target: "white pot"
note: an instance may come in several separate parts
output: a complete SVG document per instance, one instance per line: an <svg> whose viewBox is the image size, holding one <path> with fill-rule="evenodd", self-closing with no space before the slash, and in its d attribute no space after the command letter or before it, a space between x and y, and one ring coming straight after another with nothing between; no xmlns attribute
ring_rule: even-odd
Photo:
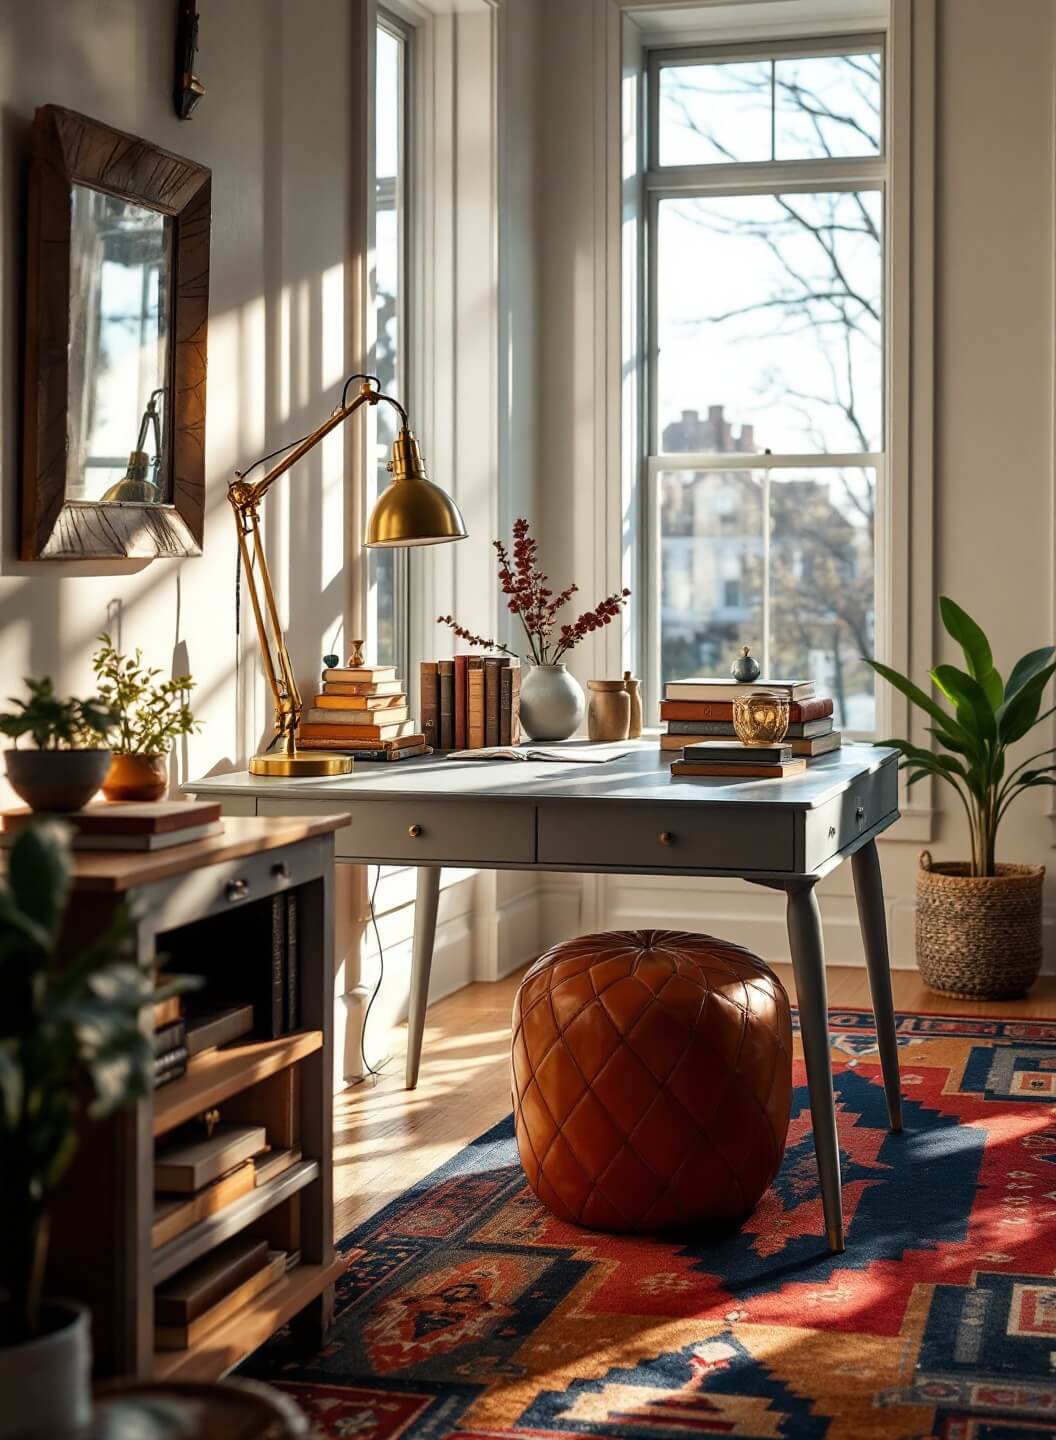
<svg viewBox="0 0 1056 1440"><path fill-rule="evenodd" d="M532 741L561 741L573 735L582 724L585 708L584 692L576 679L568 672L564 663L551 665L530 665L526 674L522 675L520 691L520 720L522 728Z"/></svg>
<svg viewBox="0 0 1056 1440"><path fill-rule="evenodd" d="M87 1425L92 1418L90 1316L87 1309L70 1303L46 1303L41 1317L48 1330L36 1339L12 1346L0 1346L0 1437L6 1440L54 1437Z"/></svg>

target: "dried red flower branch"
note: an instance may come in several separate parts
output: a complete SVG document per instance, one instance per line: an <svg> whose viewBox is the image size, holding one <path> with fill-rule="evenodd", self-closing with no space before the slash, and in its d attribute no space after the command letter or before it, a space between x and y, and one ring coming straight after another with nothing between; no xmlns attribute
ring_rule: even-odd
<svg viewBox="0 0 1056 1440"><path fill-rule="evenodd" d="M589 634L611 623L619 614L632 592L625 588L603 598L594 609L585 611L571 624L558 625L557 614L579 590L574 583L555 593L539 564L538 542L530 533L529 521L519 517L514 523L512 549L499 539L493 542L498 560L498 579L509 611L520 619L527 639L532 663L544 665L556 663ZM438 617L438 623L446 624L467 644L514 654L509 648L495 641L473 634L448 615Z"/></svg>

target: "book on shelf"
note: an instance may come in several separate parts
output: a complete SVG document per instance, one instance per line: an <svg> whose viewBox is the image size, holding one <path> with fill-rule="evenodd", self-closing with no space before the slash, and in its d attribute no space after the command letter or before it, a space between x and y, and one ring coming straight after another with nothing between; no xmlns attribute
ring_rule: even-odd
<svg viewBox="0 0 1056 1440"><path fill-rule="evenodd" d="M262 1267L194 1320L184 1325L167 1326L155 1325L154 1336L155 1348L159 1350L185 1350L197 1345L218 1327L234 1317L254 1299L267 1290L286 1274L288 1269L286 1251L268 1251L266 1261Z"/></svg>
<svg viewBox="0 0 1056 1440"><path fill-rule="evenodd" d="M665 685L665 699L685 701L731 701L742 696L768 691L784 694L791 701L802 701L814 698L814 682L809 680L761 679L751 683L741 683L730 678L714 677L699 677L670 682Z"/></svg>
<svg viewBox="0 0 1056 1440"><path fill-rule="evenodd" d="M438 661L421 661L420 669L419 710L422 735L425 743L433 747L437 747L439 740L439 684Z"/></svg>
<svg viewBox="0 0 1056 1440"><path fill-rule="evenodd" d="M338 697L351 698L388 698L405 695L403 683L398 679L385 681L331 682L323 678L321 694Z"/></svg>
<svg viewBox="0 0 1056 1440"><path fill-rule="evenodd" d="M183 1013L180 995L171 995L160 1001L155 1002L153 1006L153 1028L157 1030L171 1024L180 1019ZM166 983L176 977L170 975L159 975L156 982L159 988L163 988Z"/></svg>
<svg viewBox="0 0 1056 1440"><path fill-rule="evenodd" d="M683 760L694 763L745 763L779 765L787 764L792 758L791 747L782 743L764 746L749 746L740 742L706 741L688 745L683 748Z"/></svg>
<svg viewBox="0 0 1056 1440"><path fill-rule="evenodd" d="M700 737L736 737L736 731L732 721L722 721L692 719L688 720L668 720L666 734ZM812 738L828 734L833 728L833 721L830 717L804 722L790 722L786 734L786 739Z"/></svg>
<svg viewBox="0 0 1056 1440"><path fill-rule="evenodd" d="M397 679L396 666L364 666L356 668L336 667L323 669L322 676L324 684L368 684L391 683Z"/></svg>
<svg viewBox="0 0 1056 1440"><path fill-rule="evenodd" d="M285 961L285 990L284 1029L287 1034L299 1029L300 1021L300 944L299 901L298 892L294 889L284 893L286 946Z"/></svg>
<svg viewBox="0 0 1056 1440"><path fill-rule="evenodd" d="M789 742L793 755L811 758L834 752L842 747L842 735L840 731L834 730L814 737L802 738L792 737Z"/></svg>
<svg viewBox="0 0 1056 1440"><path fill-rule="evenodd" d="M334 740L354 742L358 740L374 742L405 737L415 733L415 722L410 719L386 724L352 724L329 719L324 722L308 722L299 727L298 737L307 747L318 741Z"/></svg>
<svg viewBox="0 0 1056 1440"><path fill-rule="evenodd" d="M467 707L468 699L467 690L468 656L464 654L455 655L453 662L454 719L453 736L453 749L464 749L467 744Z"/></svg>
<svg viewBox="0 0 1056 1440"><path fill-rule="evenodd" d="M680 700L666 699L660 702L659 717L663 722L718 722L732 725L733 713L733 700ZM789 702L789 724L803 723L833 716L834 704L831 697L817 697L809 700Z"/></svg>
<svg viewBox="0 0 1056 1440"><path fill-rule="evenodd" d="M671 767L672 778L714 777L743 779L748 778L784 778L803 773L806 769L806 759L794 758L784 764L755 764L739 761L725 763L715 762L694 762L687 760L676 760Z"/></svg>
<svg viewBox="0 0 1056 1440"><path fill-rule="evenodd" d="M155 1196L151 1237L152 1248L157 1248L176 1238L195 1225L217 1213L255 1188L257 1182L255 1161L247 1160L189 1197Z"/></svg>
<svg viewBox="0 0 1056 1440"><path fill-rule="evenodd" d="M186 1073L189 1055L186 1044L181 1044L155 1056L154 1065L153 1088L158 1089L180 1078Z"/></svg>
<svg viewBox="0 0 1056 1440"><path fill-rule="evenodd" d="M264 1185L275 1179L302 1159L302 1152L300 1146L295 1146L271 1151L251 1162L254 1173L253 1183L257 1187Z"/></svg>
<svg viewBox="0 0 1056 1440"><path fill-rule="evenodd" d="M347 695L326 691L314 695L311 708L327 711L357 713L387 711L407 708L408 697L404 691L396 690L391 694L379 695Z"/></svg>
<svg viewBox="0 0 1056 1440"><path fill-rule="evenodd" d="M210 1135L199 1135L172 1140L157 1147L155 1151L153 1184L156 1191L189 1194L199 1191L206 1185L263 1150L267 1142L265 1128L261 1126L219 1123Z"/></svg>
<svg viewBox="0 0 1056 1440"><path fill-rule="evenodd" d="M267 1240L240 1235L219 1245L155 1288L154 1313L156 1323L164 1325L184 1325L196 1319L266 1264L268 1251Z"/></svg>
<svg viewBox="0 0 1056 1440"><path fill-rule="evenodd" d="M454 749L454 660L439 660L438 664L439 686L439 705L438 748L442 750Z"/></svg>
<svg viewBox="0 0 1056 1440"><path fill-rule="evenodd" d="M475 655L467 658L467 733L466 748L476 750L485 746L485 690L484 657Z"/></svg>
<svg viewBox="0 0 1056 1440"><path fill-rule="evenodd" d="M271 1038L276 1038L284 1033L286 1000L286 949L287 943L285 894L280 892L271 897L271 965L269 993L270 997L270 1025L265 1024L265 1033L270 1033Z"/></svg>
<svg viewBox="0 0 1056 1440"><path fill-rule="evenodd" d="M230 1043L251 1033L254 1025L254 1010L250 1003L231 1006L209 1013L189 1018L186 1025L186 1044L191 1058L197 1055Z"/></svg>
<svg viewBox="0 0 1056 1440"><path fill-rule="evenodd" d="M340 708L310 707L304 713L301 729L306 725L339 726L368 735L378 727L393 726L410 721L410 709L405 704L378 711L354 710Z"/></svg>
<svg viewBox="0 0 1056 1440"><path fill-rule="evenodd" d="M484 656L485 691L485 746L496 746L500 745L501 671L510 666L510 658L505 656Z"/></svg>
<svg viewBox="0 0 1056 1440"><path fill-rule="evenodd" d="M186 1043L187 1035L187 1026L184 1017L179 1017L159 1027L155 1027L153 1038L154 1054L156 1058Z"/></svg>

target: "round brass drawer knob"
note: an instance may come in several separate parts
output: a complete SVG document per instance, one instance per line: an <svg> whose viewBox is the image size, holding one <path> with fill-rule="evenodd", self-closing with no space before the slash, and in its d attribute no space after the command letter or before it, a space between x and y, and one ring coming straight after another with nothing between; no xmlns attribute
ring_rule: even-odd
<svg viewBox="0 0 1056 1440"><path fill-rule="evenodd" d="M421 825L415 822L408 827L408 834L410 838L418 838L423 834L423 829Z"/></svg>
<svg viewBox="0 0 1056 1440"><path fill-rule="evenodd" d="M669 847L673 845L675 840L673 833L666 831L662 831L659 836L659 842L662 846Z"/></svg>

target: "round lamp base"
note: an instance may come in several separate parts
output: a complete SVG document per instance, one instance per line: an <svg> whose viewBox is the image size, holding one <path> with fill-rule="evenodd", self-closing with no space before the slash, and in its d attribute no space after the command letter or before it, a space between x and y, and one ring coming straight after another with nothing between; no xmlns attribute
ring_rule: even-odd
<svg viewBox="0 0 1056 1440"><path fill-rule="evenodd" d="M252 757L249 764L250 775L275 778L286 777L296 778L341 776L351 773L353 769L353 760L350 756L317 751L299 751L293 755L279 754L259 754Z"/></svg>

